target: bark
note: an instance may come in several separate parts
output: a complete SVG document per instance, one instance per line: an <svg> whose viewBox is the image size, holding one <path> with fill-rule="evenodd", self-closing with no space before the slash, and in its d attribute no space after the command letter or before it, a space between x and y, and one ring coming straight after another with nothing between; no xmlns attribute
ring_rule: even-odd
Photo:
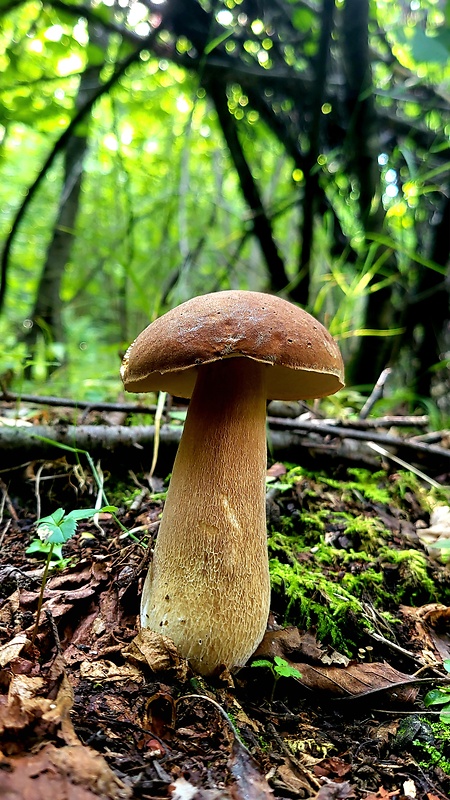
<svg viewBox="0 0 450 800"><path fill-rule="evenodd" d="M64 178L57 217L55 223L52 239L47 250L46 258L38 286L35 304L30 317L34 324L25 338L30 344L34 344L41 333L51 342L63 342L64 338L60 292L65 269L69 258L74 239L76 220L78 214L84 159L88 149L87 133L78 134L75 130L66 143L64 158ZM101 66L88 66L81 75L75 106L78 110L87 104L98 88ZM105 50L107 45L107 38L104 33L99 34L94 26L90 24L89 29L90 41Z"/></svg>
<svg viewBox="0 0 450 800"><path fill-rule="evenodd" d="M296 284L291 293L292 298L306 307L309 301L310 269L314 235L314 223L320 200L319 172L317 168L317 159L320 153L321 143L321 132L322 110L333 27L333 14L335 6L334 0L323 0L321 19L321 31L317 53L314 64L315 81L311 99L311 120L309 128L309 148L304 164L305 184L302 205L303 218L301 228L301 247L297 279Z"/></svg>
<svg viewBox="0 0 450 800"><path fill-rule="evenodd" d="M282 259L273 236L271 223L264 208L260 193L244 154L238 135L235 121L229 111L225 87L217 83L207 81L206 87L214 104L227 146L238 176L242 193L252 213L252 224L254 233L260 245L262 255L266 263L272 290L277 291L283 290L289 282Z"/></svg>
<svg viewBox="0 0 450 800"><path fill-rule="evenodd" d="M360 195L359 202L361 222L366 232L383 232L384 210L379 198L375 209L373 206L379 186L379 175L377 159L380 148L378 144L377 123L373 94L368 36L369 16L369 0L346 0L343 11L342 28L342 46L346 84L345 89L345 104L348 122L347 147L349 169L357 181ZM349 384L373 385L381 372L388 365L393 345L393 337L365 337L364 346L359 348L348 368L347 375ZM392 300L392 287L388 286L366 296L365 325L367 329L390 329L397 326L398 318ZM395 272L397 267L395 257L392 253L384 265L384 275ZM378 281L380 276L376 274L371 283Z"/></svg>
<svg viewBox="0 0 450 800"><path fill-rule="evenodd" d="M407 320L408 344L412 346L417 368L415 375L414 388L418 395L424 397L430 396L433 373L430 369L442 359L442 353L448 346L449 294L448 280L434 270L421 266L419 270L419 280L413 297L408 309ZM447 197L433 227L432 233L431 260L444 267L450 264L450 196ZM421 329L414 343L414 331L417 327L418 320Z"/></svg>
<svg viewBox="0 0 450 800"><path fill-rule="evenodd" d="M115 470L129 469L148 471L152 457L154 426L133 426L82 425L78 426L61 425L57 426L34 426L0 427L0 469L9 471L26 460L67 458L80 461L80 451L85 451L93 458L114 465ZM377 466L381 462L366 446L367 441L388 447L391 452L404 458L435 475L449 470L450 449L389 435L342 428L317 421L302 421L271 418L269 422L268 442L272 458L303 464L317 469L333 460L338 464L349 461ZM165 475L171 470L182 431L181 427L163 425L160 432L157 474Z"/></svg>

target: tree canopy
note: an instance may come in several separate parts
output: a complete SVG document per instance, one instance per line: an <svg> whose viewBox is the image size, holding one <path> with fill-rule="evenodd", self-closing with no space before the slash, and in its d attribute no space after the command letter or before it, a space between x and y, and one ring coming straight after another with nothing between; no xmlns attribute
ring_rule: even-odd
<svg viewBox="0 0 450 800"><path fill-rule="evenodd" d="M35 380L44 380L51 368L69 393L112 395L117 392L118 357L130 340L156 315L195 294L229 288L249 288L276 292L302 305L325 322L344 350L349 385L371 386L387 363L396 365L401 383L414 396L429 397L431 390L446 394L449 305L447 275L450 245L449 133L450 129L450 2L446 0L271 0L186 0L95 2L2 0L0 45L1 293L2 374L19 376L29 370Z"/></svg>

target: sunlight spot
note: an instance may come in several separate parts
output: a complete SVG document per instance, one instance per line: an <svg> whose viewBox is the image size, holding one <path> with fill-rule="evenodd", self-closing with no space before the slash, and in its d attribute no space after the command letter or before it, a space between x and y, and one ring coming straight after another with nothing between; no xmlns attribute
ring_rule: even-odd
<svg viewBox="0 0 450 800"><path fill-rule="evenodd" d="M84 64L83 60L80 55L73 53L66 57L61 59L57 62L57 66L56 71L59 76L66 76L72 73L77 72L82 70Z"/></svg>
<svg viewBox="0 0 450 800"><path fill-rule="evenodd" d="M192 104L185 96L181 95L176 99L176 106L177 110L181 113L187 113L191 111L192 107Z"/></svg>
<svg viewBox="0 0 450 800"><path fill-rule="evenodd" d="M255 19L251 24L251 28L253 33L257 35L261 34L264 30L264 25L263 21L259 19Z"/></svg>
<svg viewBox="0 0 450 800"><path fill-rule="evenodd" d="M119 145L116 136L110 132L105 135L103 139L103 144L105 148L113 152L117 152Z"/></svg>
<svg viewBox="0 0 450 800"><path fill-rule="evenodd" d="M233 15L230 11L226 10L222 10L218 12L216 17L217 21L220 25L227 26L231 25L233 21Z"/></svg>
<svg viewBox="0 0 450 800"><path fill-rule="evenodd" d="M397 196L399 191L397 186L394 184L389 184L386 188L386 189L385 193L387 197L392 198L396 197Z"/></svg>
<svg viewBox="0 0 450 800"><path fill-rule="evenodd" d="M43 45L42 41L36 39L32 41L27 45L29 50L36 53L42 53L43 51Z"/></svg>
<svg viewBox="0 0 450 800"><path fill-rule="evenodd" d="M44 36L46 40L54 42L58 42L62 38L63 32L63 28L60 24L55 24L47 29L44 33Z"/></svg>

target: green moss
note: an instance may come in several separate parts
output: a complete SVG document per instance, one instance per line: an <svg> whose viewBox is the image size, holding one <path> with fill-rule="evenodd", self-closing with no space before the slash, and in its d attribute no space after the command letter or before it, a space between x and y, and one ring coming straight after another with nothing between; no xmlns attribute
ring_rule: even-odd
<svg viewBox="0 0 450 800"><path fill-rule="evenodd" d="M327 578L322 571L309 563L296 562L288 564L282 563L277 559L271 559L269 563L273 588L286 598L285 622L295 624L307 630L312 628L316 629L319 640L330 643L335 647L349 654L356 646L351 637L351 631L357 632L358 627L367 628L371 623L366 619L362 603L343 586Z"/></svg>
<svg viewBox="0 0 450 800"><path fill-rule="evenodd" d="M445 774L450 776L450 726L440 722L432 722L429 724L435 743L425 742L416 739L413 744L422 755L422 759L418 761L419 765L426 769L433 767L439 767Z"/></svg>
<svg viewBox="0 0 450 800"><path fill-rule="evenodd" d="M320 473L316 474L295 466L279 479L283 490L277 500L282 515L269 536L270 565L275 609L285 622L295 624L305 629L316 628L318 638L348 653L364 638L375 623L372 615L364 611L369 605L378 608L377 619L386 618L386 631L395 620L394 611L399 603L420 604L443 598L443 589L433 582L433 567L422 550L403 549L403 541L398 534L398 520L415 521L422 510L424 516L428 513L430 492L421 486L413 473L407 472L388 476L383 470L373 473L365 469L352 468L347 471L348 480L339 480ZM391 518L394 533L385 526L384 519L389 524ZM380 517L376 515L382 505L386 509Z"/></svg>
<svg viewBox="0 0 450 800"><path fill-rule="evenodd" d="M393 594L394 599L398 602L409 602L420 604L437 600L437 593L435 585L428 571L426 554L420 551L412 549L402 550L396 550L385 545L379 552L379 563L398 565L399 569L399 574Z"/></svg>

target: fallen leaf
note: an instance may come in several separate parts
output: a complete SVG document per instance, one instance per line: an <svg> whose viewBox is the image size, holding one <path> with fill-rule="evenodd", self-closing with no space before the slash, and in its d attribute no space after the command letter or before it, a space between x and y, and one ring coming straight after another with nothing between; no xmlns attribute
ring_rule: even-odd
<svg viewBox="0 0 450 800"><path fill-rule="evenodd" d="M231 795L234 800L263 800L268 797L272 800L273 792L269 786L264 775L259 770L253 758L250 754L242 745L237 738L233 738L232 750L229 762L230 771L234 778L235 784L231 786Z"/></svg>
<svg viewBox="0 0 450 800"><path fill-rule="evenodd" d="M450 608L441 604L432 603L418 608L414 607L401 606L400 610L412 628L410 638L413 642L417 642L420 647L423 659L425 663L441 662L450 658Z"/></svg>
<svg viewBox="0 0 450 800"><path fill-rule="evenodd" d="M337 756L331 756L316 763L313 769L314 773L317 777L328 777L333 776L342 777L352 771L352 765Z"/></svg>
<svg viewBox="0 0 450 800"><path fill-rule="evenodd" d="M88 680L106 682L110 681L119 682L130 680L140 683L143 683L143 675L141 670L136 666L130 663L122 665L118 665L111 661L107 660L102 660L92 661L85 660L81 662L79 669L81 677Z"/></svg>
<svg viewBox="0 0 450 800"><path fill-rule="evenodd" d="M254 656L260 658L273 658L277 655L285 659L290 667L298 670L301 674L301 678L293 678L312 691L324 692L340 697L356 697L383 690L390 691L395 700L404 703L413 702L418 692L413 686L397 686L403 682L408 684L412 676L399 672L387 663L345 663L341 666L326 666L323 662L324 652L320 645L314 645L310 638L301 636L297 628L290 628L280 631L267 631ZM314 660L315 664L304 662L307 653L310 661Z"/></svg>
<svg viewBox="0 0 450 800"><path fill-rule="evenodd" d="M346 782L339 783L331 782L320 788L313 800L346 800L350 798L354 798L356 796L353 788L350 783Z"/></svg>
<svg viewBox="0 0 450 800"><path fill-rule="evenodd" d="M0 667L4 667L20 654L22 650L25 646L30 644L30 642L24 633L20 633L13 638L10 642L0 646Z"/></svg>
<svg viewBox="0 0 450 800"><path fill-rule="evenodd" d="M291 792L302 797L306 795L311 796L312 787L308 777L306 775L302 776L296 773L296 765L292 764L291 759L285 759L284 763L277 766L276 771L277 776L287 788Z"/></svg>
<svg viewBox="0 0 450 800"><path fill-rule="evenodd" d="M170 671L174 673L176 678L181 681L186 680L187 674L189 669L186 661L180 657L175 645L172 640L148 629L142 629L129 645L122 650L122 654L132 663L140 667L147 666L154 672Z"/></svg>
<svg viewBox="0 0 450 800"><path fill-rule="evenodd" d="M58 800L127 800L132 797L132 791L115 776L103 757L97 752L81 745L58 748L51 744L47 744L36 754L5 759L2 763L3 768L0 772L0 796L6 800L47 800L52 797Z"/></svg>

